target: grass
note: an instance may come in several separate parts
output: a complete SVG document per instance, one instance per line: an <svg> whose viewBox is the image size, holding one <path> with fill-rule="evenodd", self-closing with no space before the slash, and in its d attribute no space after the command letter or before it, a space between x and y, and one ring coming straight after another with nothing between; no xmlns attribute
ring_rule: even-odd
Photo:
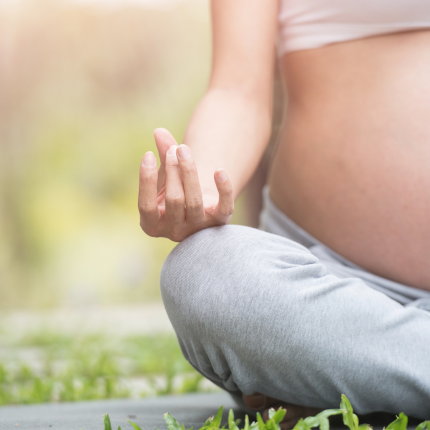
<svg viewBox="0 0 430 430"><path fill-rule="evenodd" d="M122 338L112 338L106 335L65 336L54 332L40 332L9 343L5 349L0 360L0 405L89 400L98 399L140 397L156 395L205 391L201 384L203 379L183 358L175 337L171 335L161 335L153 336L145 335Z"/></svg>
<svg viewBox="0 0 430 430"><path fill-rule="evenodd" d="M346 396L342 395L339 409L329 409L321 412L313 417L301 418L294 427L293 430L309 430L313 428L318 428L321 430L330 430L329 417L338 415L342 415L343 423L349 430L369 430L372 428L367 424L359 424L359 420ZM221 423L223 411L222 405L214 417L210 417L199 430L220 430L228 428L230 430L281 430L280 425L286 413L286 409L280 408L276 411L272 408L269 412L269 418L265 423L258 412L257 414L257 421L250 424L248 415L246 415L243 429L239 428L240 420L235 420L233 410L229 410L228 420L228 424L221 427ZM384 429L386 430L407 430L408 418L404 413L400 413L398 417ZM186 430L184 424L180 425L175 418L168 413L164 415L168 430ZM425 421L417 426L415 430L430 430L430 421ZM104 418L105 430L113 430L108 413ZM129 420L129 422L135 430L142 430L139 426ZM120 426L117 430L121 430Z"/></svg>

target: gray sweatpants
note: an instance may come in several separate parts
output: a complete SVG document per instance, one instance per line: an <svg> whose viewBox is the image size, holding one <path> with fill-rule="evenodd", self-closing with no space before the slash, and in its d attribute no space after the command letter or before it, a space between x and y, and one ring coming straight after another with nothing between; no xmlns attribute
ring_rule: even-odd
<svg viewBox="0 0 430 430"><path fill-rule="evenodd" d="M265 190L265 206L261 218L263 231L235 225L207 229L191 236L177 246L166 260L161 275L161 287L164 303L185 357L198 371L218 385L235 395L259 392L293 404L325 408L338 407L342 393L346 394L357 413L363 414L378 411L397 413L402 412L423 419L430 419L430 297L430 293L395 283L364 271L327 248L297 226L273 205Z"/></svg>

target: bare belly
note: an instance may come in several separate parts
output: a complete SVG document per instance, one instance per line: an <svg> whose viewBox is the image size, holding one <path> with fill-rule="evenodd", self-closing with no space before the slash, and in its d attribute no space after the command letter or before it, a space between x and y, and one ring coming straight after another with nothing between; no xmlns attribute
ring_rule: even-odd
<svg viewBox="0 0 430 430"><path fill-rule="evenodd" d="M277 206L299 225L335 251L364 268L386 278L430 291L430 31L419 31L371 38L288 54L283 60L283 68L288 89L287 117L282 139L276 152L269 179L271 197Z"/></svg>

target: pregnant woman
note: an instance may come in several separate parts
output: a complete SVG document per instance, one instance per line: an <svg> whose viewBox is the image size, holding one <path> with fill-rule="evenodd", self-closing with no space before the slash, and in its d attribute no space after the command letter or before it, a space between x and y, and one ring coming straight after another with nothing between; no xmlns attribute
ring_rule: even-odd
<svg viewBox="0 0 430 430"><path fill-rule="evenodd" d="M213 66L209 85L189 124L183 145L178 146L168 130L156 129L155 138L161 161L159 172L154 154L147 153L141 163L139 205L142 228L147 234L180 242L166 260L161 275L162 297L186 359L203 375L244 402L252 410L264 410L272 404L288 405L284 428L290 428L298 418L321 408L337 407L344 392L358 413L402 411L418 418L430 418L430 1L422 0L212 0ZM269 140L275 55L279 56L288 102L285 125L270 168L259 229L229 225L235 200L255 171Z"/></svg>

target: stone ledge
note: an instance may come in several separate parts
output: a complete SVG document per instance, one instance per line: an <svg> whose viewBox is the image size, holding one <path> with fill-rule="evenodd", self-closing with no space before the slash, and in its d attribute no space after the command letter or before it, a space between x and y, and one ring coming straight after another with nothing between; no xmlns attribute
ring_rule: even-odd
<svg viewBox="0 0 430 430"><path fill-rule="evenodd" d="M199 428L209 416L214 415L220 406L224 405L224 421L226 421L228 410L237 408L235 403L227 393L214 393L212 394L195 394L176 396L169 396L153 398L146 398L139 400L111 400L50 404L7 406L0 407L0 430L22 429L59 430L104 430L103 415L107 412L111 418L112 426L115 430L120 426L124 430L133 429L126 419L130 419L137 424L144 430L167 429L163 416L164 412L169 412L181 423L185 424L187 430L191 427ZM241 416L240 412L236 412L239 418Z"/></svg>

